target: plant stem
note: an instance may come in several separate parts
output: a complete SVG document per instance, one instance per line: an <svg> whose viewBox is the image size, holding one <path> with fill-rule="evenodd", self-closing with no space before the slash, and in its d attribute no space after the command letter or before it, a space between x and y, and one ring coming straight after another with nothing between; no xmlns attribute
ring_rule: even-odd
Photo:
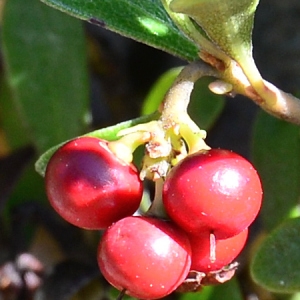
<svg viewBox="0 0 300 300"><path fill-rule="evenodd" d="M195 82L202 77L207 76L217 76L218 72L208 64L202 61L196 61L189 64L183 68L174 82L166 95L163 103L162 116L161 118L175 114L179 112L187 112L187 108L190 100L190 96L192 91L194 87Z"/></svg>
<svg viewBox="0 0 300 300"><path fill-rule="evenodd" d="M196 81L202 77L207 76L217 76L218 72L214 68L202 61L196 61L184 67L167 93L161 107L161 116L159 120L162 122L162 127L167 131L169 130L170 135L181 135L188 145L189 151L190 154L202 149L209 149L209 147L205 144L203 140L206 136L205 131L199 129L199 128L189 116L187 110L190 101L190 97Z"/></svg>
<svg viewBox="0 0 300 300"><path fill-rule="evenodd" d="M298 125L300 125L300 100L292 95L284 92L272 84L262 79L260 74L256 67L254 61L248 63L244 65L243 69L235 62L233 60L229 67L223 72L219 72L218 77L228 83L232 84L234 92L244 95L252 100L268 113L276 117Z"/></svg>
<svg viewBox="0 0 300 300"><path fill-rule="evenodd" d="M265 85L265 88L268 93L272 93L276 98L276 103L266 103L264 109L271 114L287 121L295 124L300 125L300 99L279 89L271 83L264 81Z"/></svg>

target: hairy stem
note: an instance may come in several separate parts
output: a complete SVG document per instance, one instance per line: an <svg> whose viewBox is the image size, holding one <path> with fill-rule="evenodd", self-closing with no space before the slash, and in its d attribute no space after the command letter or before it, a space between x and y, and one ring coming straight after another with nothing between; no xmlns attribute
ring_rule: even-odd
<svg viewBox="0 0 300 300"><path fill-rule="evenodd" d="M161 115L160 120L167 136L178 136L182 137L188 145L189 154L196 152L203 149L210 149L205 143L204 140L206 136L206 132L200 129L189 116L187 110L192 92L196 81L202 77L207 76L217 76L218 72L214 68L202 61L196 61L184 67L167 93L161 107Z"/></svg>
<svg viewBox="0 0 300 300"><path fill-rule="evenodd" d="M232 61L229 67L223 72L219 72L218 77L231 84L232 84L234 92L244 95L251 99L263 109L270 114L276 117L298 125L300 125L300 100L292 95L284 92L272 84L262 79L260 79L256 76L250 76L248 71L247 75L236 62ZM259 71L252 73L255 74L259 74ZM257 67L254 65L252 69L253 70Z"/></svg>
<svg viewBox="0 0 300 300"><path fill-rule="evenodd" d="M167 93L163 102L161 109L161 120L167 125L168 122L176 121L180 119L183 114L187 114L187 109L190 101L190 97L196 81L202 77L207 76L217 76L218 72L212 67L204 62L200 61L196 61L184 67L180 73Z"/></svg>
<svg viewBox="0 0 300 300"><path fill-rule="evenodd" d="M279 89L271 83L264 81L264 88L266 94L271 95L270 99L275 99L275 101L265 101L269 98L263 98L264 95L260 95L264 101L261 105L262 108L269 113L279 118L295 124L300 125L300 99Z"/></svg>

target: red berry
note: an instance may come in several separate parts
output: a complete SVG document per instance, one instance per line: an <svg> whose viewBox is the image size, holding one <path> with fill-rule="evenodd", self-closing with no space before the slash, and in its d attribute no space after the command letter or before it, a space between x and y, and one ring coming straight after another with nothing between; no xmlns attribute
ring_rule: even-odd
<svg viewBox="0 0 300 300"><path fill-rule="evenodd" d="M192 259L191 270L202 272L216 271L221 269L232 262L238 255L242 250L246 242L248 234L248 229L245 230L233 237L226 239L219 240L215 240L215 245L212 247L209 234L201 236L190 236L190 241L192 249ZM212 250L215 253L211 253ZM214 258L212 261L212 255ZM214 249L211 248L214 247Z"/></svg>
<svg viewBox="0 0 300 300"><path fill-rule="evenodd" d="M135 167L120 160L108 149L106 141L90 137L82 137L73 140L67 143L57 150L51 158L47 166L45 178L47 195L52 206L64 219L76 226L89 229L101 229L106 228L114 222L126 216L132 215L138 208L141 200L143 189L141 180Z"/></svg>
<svg viewBox="0 0 300 300"><path fill-rule="evenodd" d="M186 234L171 222L149 217L127 217L117 222L107 229L103 236L98 249L98 263L101 271L105 278L114 286L120 290L126 289L126 293L139 299L156 299L164 297L174 291L185 279L190 269L191 259L191 253L190 244Z"/></svg>
<svg viewBox="0 0 300 300"><path fill-rule="evenodd" d="M171 219L188 232L195 234L201 234L207 231L214 233L217 239L221 239L231 237L241 232L251 224L257 215L261 206L262 196L262 189L259 177L256 171L248 161L239 155L230 151L217 149L196 153L187 157L176 165L169 173L166 179L163 190L163 200L165 208Z"/></svg>

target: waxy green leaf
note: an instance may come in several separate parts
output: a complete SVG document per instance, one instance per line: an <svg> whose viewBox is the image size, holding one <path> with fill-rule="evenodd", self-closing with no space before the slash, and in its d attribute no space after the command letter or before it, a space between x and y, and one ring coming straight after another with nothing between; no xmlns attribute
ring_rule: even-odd
<svg viewBox="0 0 300 300"><path fill-rule="evenodd" d="M260 215L262 219L265 229L270 230L287 218L289 217L299 202L300 190L300 144L299 127L273 117L262 111L260 111L254 125L253 138L252 156L254 164L261 178L264 192L263 205Z"/></svg>
<svg viewBox="0 0 300 300"><path fill-rule="evenodd" d="M238 62L242 61L246 57L252 57L252 31L255 11L258 4L259 0L185 0L173 0L170 4L170 8L173 12L186 14L196 21L199 26L203 29L211 40L227 54Z"/></svg>
<svg viewBox="0 0 300 300"><path fill-rule="evenodd" d="M86 136L95 137L100 139L104 139L110 141L119 139L117 135L120 130L128 128L138 124L147 122L158 118L159 114L155 112L153 114L141 117L131 120L127 121L108 127L90 132L82 136ZM38 173L42 176L44 176L48 162L51 157L57 149L67 142L67 141L64 142L52 147L43 154L40 157L35 164L35 168Z"/></svg>
<svg viewBox="0 0 300 300"><path fill-rule="evenodd" d="M180 57L189 61L197 59L197 47L181 33L181 32L173 23L165 11L160 0L92 0L88 1L84 0L41 0L45 3L74 16L118 33Z"/></svg>
<svg viewBox="0 0 300 300"><path fill-rule="evenodd" d="M300 271L299 273L300 265L300 218L294 218L296 219L291 219L285 222L268 236L262 243L254 255L251 267L252 278L260 285L270 291L281 293L294 293L300 291Z"/></svg>
<svg viewBox="0 0 300 300"><path fill-rule="evenodd" d="M209 90L208 85L212 82L211 78L206 77L202 78L196 82L194 89L191 95L191 101L189 105L188 110L190 117L198 124L201 129L208 130L212 128L217 121L223 110L225 106L225 95L219 95L215 94Z"/></svg>
<svg viewBox="0 0 300 300"><path fill-rule="evenodd" d="M1 75L0 80L0 110L1 128L4 132L7 144L10 149L14 150L18 148L29 144L30 142L27 132L24 126L21 121L20 116L17 109L15 105L16 104L13 98L12 91L5 77Z"/></svg>
<svg viewBox="0 0 300 300"><path fill-rule="evenodd" d="M156 81L151 88L143 103L142 110L142 115L143 115L149 114L155 112L159 107L163 100L165 95L172 85L174 81L179 74L182 69L182 67L177 67L169 70L162 74Z"/></svg>
<svg viewBox="0 0 300 300"><path fill-rule="evenodd" d="M60 142L82 133L84 128L83 123L84 115L87 110L89 92L86 55L85 39L82 22L50 8L36 0L10 0L5 3L3 14L2 33L3 52L7 70L7 79L10 86L15 104L19 114L20 120L27 130L28 135L40 154L52 145Z"/></svg>

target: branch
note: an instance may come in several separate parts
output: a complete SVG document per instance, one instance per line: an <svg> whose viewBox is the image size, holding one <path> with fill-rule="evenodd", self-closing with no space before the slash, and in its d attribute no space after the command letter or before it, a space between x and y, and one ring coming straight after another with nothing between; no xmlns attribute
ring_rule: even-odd
<svg viewBox="0 0 300 300"><path fill-rule="evenodd" d="M202 61L196 61L191 63L184 67L173 83L171 87L167 93L161 106L160 110L162 114L160 119L166 124L168 122L176 122L182 115L187 113L187 108L190 101L190 97L194 87L196 81L205 76L213 76L215 77L219 75L218 71L208 64Z"/></svg>
<svg viewBox="0 0 300 300"><path fill-rule="evenodd" d="M233 60L229 64L225 65L225 64L209 54L201 52L200 57L218 70L218 74L216 77L223 80L225 85L231 84L233 89L229 90L224 88L225 92L241 94L251 99L264 110L270 114L276 117L295 124L300 125L300 100L292 95L284 92L272 84L264 80L259 75L258 77L259 72L253 72L256 76L249 77L249 74L245 74L244 70ZM214 88L210 89L214 92L216 90L222 90L222 85L220 84L220 89ZM256 67L253 60L252 70L255 70Z"/></svg>

